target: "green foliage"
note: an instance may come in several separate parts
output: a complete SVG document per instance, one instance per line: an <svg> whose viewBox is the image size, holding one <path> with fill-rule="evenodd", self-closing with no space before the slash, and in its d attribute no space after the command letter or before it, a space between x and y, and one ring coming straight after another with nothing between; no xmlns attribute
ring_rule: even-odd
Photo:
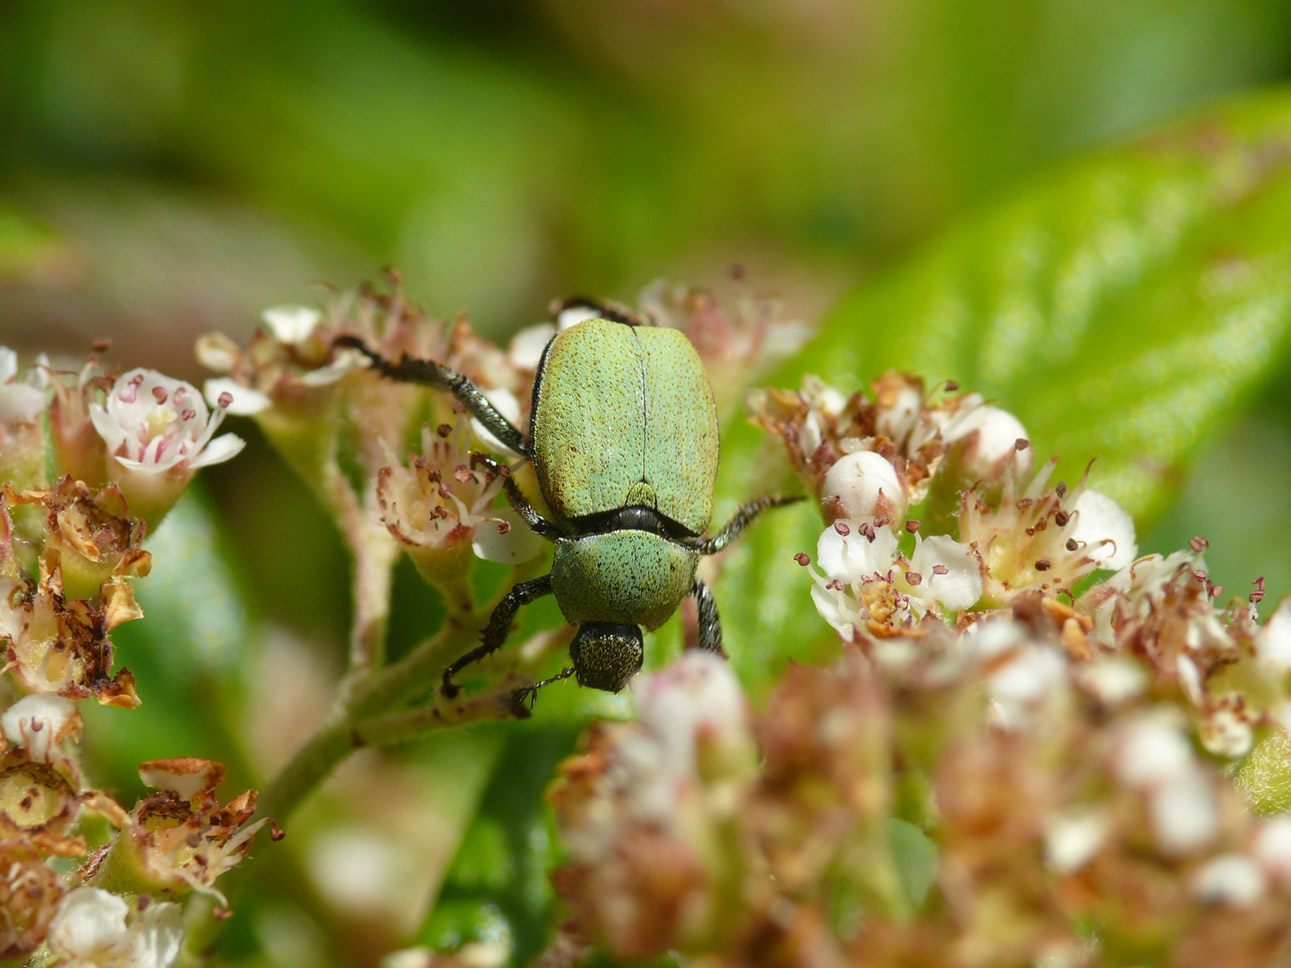
<svg viewBox="0 0 1291 968"><path fill-rule="evenodd" d="M557 764L572 752L577 729L541 723L536 727L511 728L491 781L481 799L478 813L464 835L439 897L418 935L418 942L438 948L455 948L474 940L504 944L510 952L511 963L527 964L547 943L555 901L548 877L557 860L557 849L543 793L554 776Z"/></svg>
<svg viewBox="0 0 1291 968"><path fill-rule="evenodd" d="M1077 480L1093 459L1092 480L1143 521L1157 514L1179 484L1187 458L1284 369L1291 328L1291 241L1284 230L1291 208L1291 96L1277 93L1242 100L1053 172L954 227L913 258L859 288L827 317L813 343L764 383L792 389L810 372L843 389L862 389L885 369L899 368L980 391L1023 419L1040 461L1061 454L1059 474ZM791 556L800 551L814 556L820 519L810 507L774 511L775 523L761 522L726 558L715 591L741 679L757 694L786 662L826 655L833 633L801 609L809 582ZM785 485L766 474L780 445L752 426L738 425L724 435L718 496L727 500Z"/></svg>
<svg viewBox="0 0 1291 968"><path fill-rule="evenodd" d="M1285 357L1291 322L1291 243L1284 229L1291 210L1291 96L1280 94L1241 100L1056 172L954 229L914 260L853 294L831 315L814 345L777 377L782 385L809 371L840 385L858 387L890 366L918 372L932 383L951 379L996 399L1025 422L1040 458L1062 454L1061 472L1074 479L1094 457L1096 483L1138 517L1159 512L1189 454L1273 376Z"/></svg>

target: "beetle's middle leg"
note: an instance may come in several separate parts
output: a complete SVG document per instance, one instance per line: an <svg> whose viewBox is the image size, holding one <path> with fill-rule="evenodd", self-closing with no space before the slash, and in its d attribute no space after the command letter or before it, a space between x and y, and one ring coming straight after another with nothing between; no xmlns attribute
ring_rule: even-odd
<svg viewBox="0 0 1291 968"><path fill-rule="evenodd" d="M727 657L723 647L721 626L717 606L711 591L699 578L695 578L690 593L695 597L698 608L698 620L699 648Z"/></svg>
<svg viewBox="0 0 1291 968"><path fill-rule="evenodd" d="M500 441L513 451L528 456L530 451L524 436L484 395L470 379L447 366L436 361L417 358L404 353L398 362L392 362L371 348L358 336L342 335L333 339L332 348L343 347L355 349L369 359L374 368L386 377L397 381L424 385L449 392Z"/></svg>
<svg viewBox="0 0 1291 968"><path fill-rule="evenodd" d="M471 455L472 464L481 465L502 479L504 488L511 506L534 532L548 540L555 541L564 536L563 532L553 524L538 514L519 489L512 476L510 468L487 455L475 453Z"/></svg>
<svg viewBox="0 0 1291 968"><path fill-rule="evenodd" d="M495 608L481 635L481 644L452 662L444 671L442 678L441 691L446 698L453 699L461 688L452 681L453 677L468 665L496 651L505 641L510 632L515 615L520 607L552 592L551 576L547 575L533 580L517 584L503 598Z"/></svg>
<svg viewBox="0 0 1291 968"><path fill-rule="evenodd" d="M695 548L701 555L711 555L721 551L733 540L763 511L773 507L782 506L803 500L802 496L763 496L740 507L719 533L709 538L696 539L690 546Z"/></svg>

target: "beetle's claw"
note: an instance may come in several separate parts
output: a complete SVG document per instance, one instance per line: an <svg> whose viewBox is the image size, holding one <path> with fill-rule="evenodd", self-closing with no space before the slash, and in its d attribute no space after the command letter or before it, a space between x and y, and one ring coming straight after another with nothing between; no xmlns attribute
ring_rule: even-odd
<svg viewBox="0 0 1291 968"><path fill-rule="evenodd" d="M461 687L447 678L444 678L441 684L440 691L445 698L450 700L454 699L459 695Z"/></svg>
<svg viewBox="0 0 1291 968"><path fill-rule="evenodd" d="M525 719L530 718L536 697L536 689L531 686L515 690L510 697L510 710L517 719Z"/></svg>

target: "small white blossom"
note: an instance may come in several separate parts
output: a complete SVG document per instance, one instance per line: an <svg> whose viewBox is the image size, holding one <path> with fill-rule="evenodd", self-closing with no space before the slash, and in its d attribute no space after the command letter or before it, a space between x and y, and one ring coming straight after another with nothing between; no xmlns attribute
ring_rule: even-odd
<svg viewBox="0 0 1291 968"><path fill-rule="evenodd" d="M508 357L512 364L521 369L533 371L537 370L547 345L556 334L557 328L554 324L546 323L523 328L515 334L508 346Z"/></svg>
<svg viewBox="0 0 1291 968"><path fill-rule="evenodd" d="M1169 853L1186 853L1201 848L1211 841L1218 831L1219 807L1215 794L1206 776L1194 764L1192 769L1152 791L1149 797L1149 813L1154 831L1162 849Z"/></svg>
<svg viewBox="0 0 1291 968"><path fill-rule="evenodd" d="M992 672L987 679L987 688L992 700L994 711L1005 729L1018 729L1029 722L1031 708L1045 700L1067 680L1067 663L1061 654L1053 648L1043 645L1027 644L1017 651L1013 657Z"/></svg>
<svg viewBox="0 0 1291 968"><path fill-rule="evenodd" d="M1103 814L1091 812L1080 814L1058 816L1049 821L1044 831L1045 857L1050 866L1060 873L1070 873L1085 867L1093 858L1106 839L1108 828L1108 820Z"/></svg>
<svg viewBox="0 0 1291 968"><path fill-rule="evenodd" d="M514 425L519 425L521 414L520 404L514 393L505 388L488 388L480 391L499 413L505 417ZM476 418L471 418L471 426L477 437L492 451L521 456L497 438Z"/></svg>
<svg viewBox="0 0 1291 968"><path fill-rule="evenodd" d="M663 750L664 758L674 773L694 772L697 739L719 740L729 734L744 736L746 713L742 692L728 663L712 653L699 650L690 650L657 674L638 677L632 685L632 693L642 725L646 727Z"/></svg>
<svg viewBox="0 0 1291 968"><path fill-rule="evenodd" d="M316 309L300 306L279 306L265 309L262 314L262 319L270 332L278 342L290 345L298 345L308 339L314 332L321 320L321 313Z"/></svg>
<svg viewBox="0 0 1291 968"><path fill-rule="evenodd" d="M1291 815L1284 814L1269 819L1261 823L1252 844L1252 854L1270 878L1284 887L1291 887Z"/></svg>
<svg viewBox="0 0 1291 968"><path fill-rule="evenodd" d="M986 404L971 406L972 395L959 410L941 425L941 436L948 445L959 444L958 464L962 478L971 481L995 479L1005 468L1012 470L1019 479L1027 476L1031 470L1033 455L1030 447L1018 448L1018 441L1028 439L1026 429L1015 416L1000 408Z"/></svg>
<svg viewBox="0 0 1291 968"><path fill-rule="evenodd" d="M47 941L50 950L66 968L169 968L178 959L183 937L179 906L171 903L153 903L131 916L131 908L122 898L98 888L80 887L65 896L50 925Z"/></svg>
<svg viewBox="0 0 1291 968"><path fill-rule="evenodd" d="M158 474L173 469L192 469L228 460L241 451L246 442L231 433L212 439L224 417L227 401L211 413L194 387L183 381L171 379L151 370L136 369L120 376L108 396L106 407L95 403L90 408L93 425L118 463L131 470L149 474Z"/></svg>
<svg viewBox="0 0 1291 968"><path fill-rule="evenodd" d="M1175 717L1162 714L1145 714L1136 718L1123 730L1114 766L1119 779L1131 787L1148 788L1181 779L1189 775L1195 767L1194 754Z"/></svg>
<svg viewBox="0 0 1291 968"><path fill-rule="evenodd" d="M315 338L317 328L323 317L317 309L299 306L280 306L263 310L262 317L267 329L277 342L293 349L304 349ZM320 387L335 383L348 372L366 365L366 359L354 349L345 349L335 353L331 362L324 366L305 370L299 374L298 379L303 386ZM250 398L243 393L245 402L237 405L248 406ZM230 411L245 413L249 411Z"/></svg>
<svg viewBox="0 0 1291 968"><path fill-rule="evenodd" d="M1274 612L1256 635L1253 644L1257 657L1270 668L1280 671L1291 669L1291 598L1286 598L1280 602Z"/></svg>
<svg viewBox="0 0 1291 968"><path fill-rule="evenodd" d="M844 455L829 470L824 479L821 492L821 501L833 516L856 522L873 520L877 517L886 517L889 522L898 522L903 518L907 503L906 493L892 464L878 453L863 450Z"/></svg>
<svg viewBox="0 0 1291 968"><path fill-rule="evenodd" d="M79 738L81 730L81 718L73 703L57 694L38 694L25 696L6 710L0 718L0 728L8 742L25 747L32 761L48 763L63 740Z"/></svg>
<svg viewBox="0 0 1291 968"><path fill-rule="evenodd" d="M16 423L33 421L46 408L48 375L42 367L32 367L25 381L17 381L18 364L17 354L9 348L0 346L0 423Z"/></svg>
<svg viewBox="0 0 1291 968"><path fill-rule="evenodd" d="M946 536L935 536L925 540L916 535L916 548L908 562L899 553L897 536L890 527L875 527L863 522L857 526L840 521L824 530L817 545L817 561L824 574L812 573L815 581L811 593L819 613L849 641L857 627L872 619L886 625L912 625L938 605L951 612L975 604L982 592L978 564L972 549Z"/></svg>
<svg viewBox="0 0 1291 968"><path fill-rule="evenodd" d="M1148 685L1149 677L1143 666L1129 659L1118 657L1103 657L1074 666L1071 671L1073 678L1080 686L1104 705L1110 707L1120 706L1140 696Z"/></svg>
<svg viewBox="0 0 1291 968"><path fill-rule="evenodd" d="M1195 894L1204 901L1212 903L1221 903L1236 907L1248 907L1258 902L1265 895L1266 885L1263 873L1252 859L1240 853L1229 853L1218 856L1198 869L1193 876L1191 885Z"/></svg>

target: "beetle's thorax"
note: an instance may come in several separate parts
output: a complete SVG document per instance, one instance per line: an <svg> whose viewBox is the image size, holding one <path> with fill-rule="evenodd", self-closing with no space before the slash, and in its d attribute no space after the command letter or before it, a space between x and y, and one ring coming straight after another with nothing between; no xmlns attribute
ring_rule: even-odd
<svg viewBox="0 0 1291 968"><path fill-rule="evenodd" d="M698 552L651 530L622 529L562 539L556 543L551 575L552 589L564 617L572 624L599 622L639 625L649 630L657 627L669 618L691 590L699 558Z"/></svg>

